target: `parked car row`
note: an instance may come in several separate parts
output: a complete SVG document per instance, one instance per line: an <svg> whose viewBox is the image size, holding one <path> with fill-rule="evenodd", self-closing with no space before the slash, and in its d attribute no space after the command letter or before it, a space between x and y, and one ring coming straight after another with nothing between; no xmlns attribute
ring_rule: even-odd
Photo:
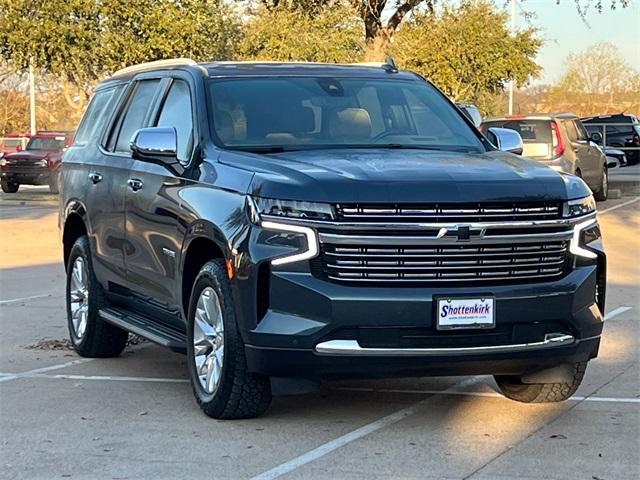
<svg viewBox="0 0 640 480"><path fill-rule="evenodd" d="M592 190L596 199L602 201L608 198L608 168L606 156L601 149L590 136L577 115L567 113L559 114L531 115L512 115L490 118L484 121L481 126L481 131L486 132L491 128L498 127L514 130L520 134L523 144L523 156L536 160L558 171L574 174L582 178Z"/></svg>
<svg viewBox="0 0 640 480"><path fill-rule="evenodd" d="M60 166L63 152L71 145L74 133L66 131L39 131L29 139L24 149L20 148L13 152L5 154L0 160L0 183L3 193L13 193L17 192L21 184L36 185L48 185L52 193L58 193L58 173Z"/></svg>
<svg viewBox="0 0 640 480"><path fill-rule="evenodd" d="M635 116L627 114L618 114L616 115L604 115L581 118L582 122L596 143L607 148L625 149L626 163L631 165L640 163L640 123Z"/></svg>

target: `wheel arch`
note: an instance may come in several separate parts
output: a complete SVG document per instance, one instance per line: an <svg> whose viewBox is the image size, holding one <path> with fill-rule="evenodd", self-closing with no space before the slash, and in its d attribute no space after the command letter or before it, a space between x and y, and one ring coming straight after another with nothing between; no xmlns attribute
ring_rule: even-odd
<svg viewBox="0 0 640 480"><path fill-rule="evenodd" d="M78 202L72 202L65 209L63 230L62 234L63 254L63 258L65 270L66 270L69 256L72 247L76 240L83 235L88 235L88 230L85 219L86 219L86 211L83 205Z"/></svg>
<svg viewBox="0 0 640 480"><path fill-rule="evenodd" d="M180 303L186 318L188 313L189 301L194 283L199 271L204 264L210 260L219 259L225 260L230 258L231 253L222 233L215 225L207 222L200 222L190 229L191 235L187 237L184 243L181 255L180 272Z"/></svg>

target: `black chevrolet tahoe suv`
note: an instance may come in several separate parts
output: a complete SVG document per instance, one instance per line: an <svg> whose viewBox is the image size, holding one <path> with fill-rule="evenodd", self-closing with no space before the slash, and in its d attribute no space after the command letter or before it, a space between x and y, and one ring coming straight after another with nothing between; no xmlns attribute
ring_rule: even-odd
<svg viewBox="0 0 640 480"><path fill-rule="evenodd" d="M588 361L596 357L602 330L605 295L605 260L594 200L583 181L495 147L515 151L523 147L513 132L491 129L492 144L436 87L415 73L399 71L392 65L342 65L291 63L197 63L187 60L153 62L123 69L97 87L61 168L60 222L67 277L66 300L70 337L78 354L88 357L114 357L123 351L130 331L185 355L196 401L207 415L217 418L243 418L261 415L270 405L272 379L322 379L492 374L505 396L523 402L561 401L570 397L580 384Z"/></svg>

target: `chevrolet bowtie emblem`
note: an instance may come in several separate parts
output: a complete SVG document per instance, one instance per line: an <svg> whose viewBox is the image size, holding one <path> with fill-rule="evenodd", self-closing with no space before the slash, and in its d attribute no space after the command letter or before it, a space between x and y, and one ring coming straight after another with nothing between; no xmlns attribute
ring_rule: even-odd
<svg viewBox="0 0 640 480"><path fill-rule="evenodd" d="M470 240L473 232L473 236L481 236L481 231L475 230L472 232L468 225L458 225L454 228L448 228L444 227L440 228L436 237L438 240L446 236L452 236L457 237L457 241L466 241Z"/></svg>

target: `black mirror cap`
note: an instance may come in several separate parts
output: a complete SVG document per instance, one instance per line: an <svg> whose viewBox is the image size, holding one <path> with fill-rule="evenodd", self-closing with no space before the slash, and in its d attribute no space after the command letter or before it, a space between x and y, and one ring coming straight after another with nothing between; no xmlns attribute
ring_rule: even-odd
<svg viewBox="0 0 640 480"><path fill-rule="evenodd" d="M130 143L133 158L140 160L173 164L177 161L177 134L174 127L148 127L137 130L134 134Z"/></svg>

